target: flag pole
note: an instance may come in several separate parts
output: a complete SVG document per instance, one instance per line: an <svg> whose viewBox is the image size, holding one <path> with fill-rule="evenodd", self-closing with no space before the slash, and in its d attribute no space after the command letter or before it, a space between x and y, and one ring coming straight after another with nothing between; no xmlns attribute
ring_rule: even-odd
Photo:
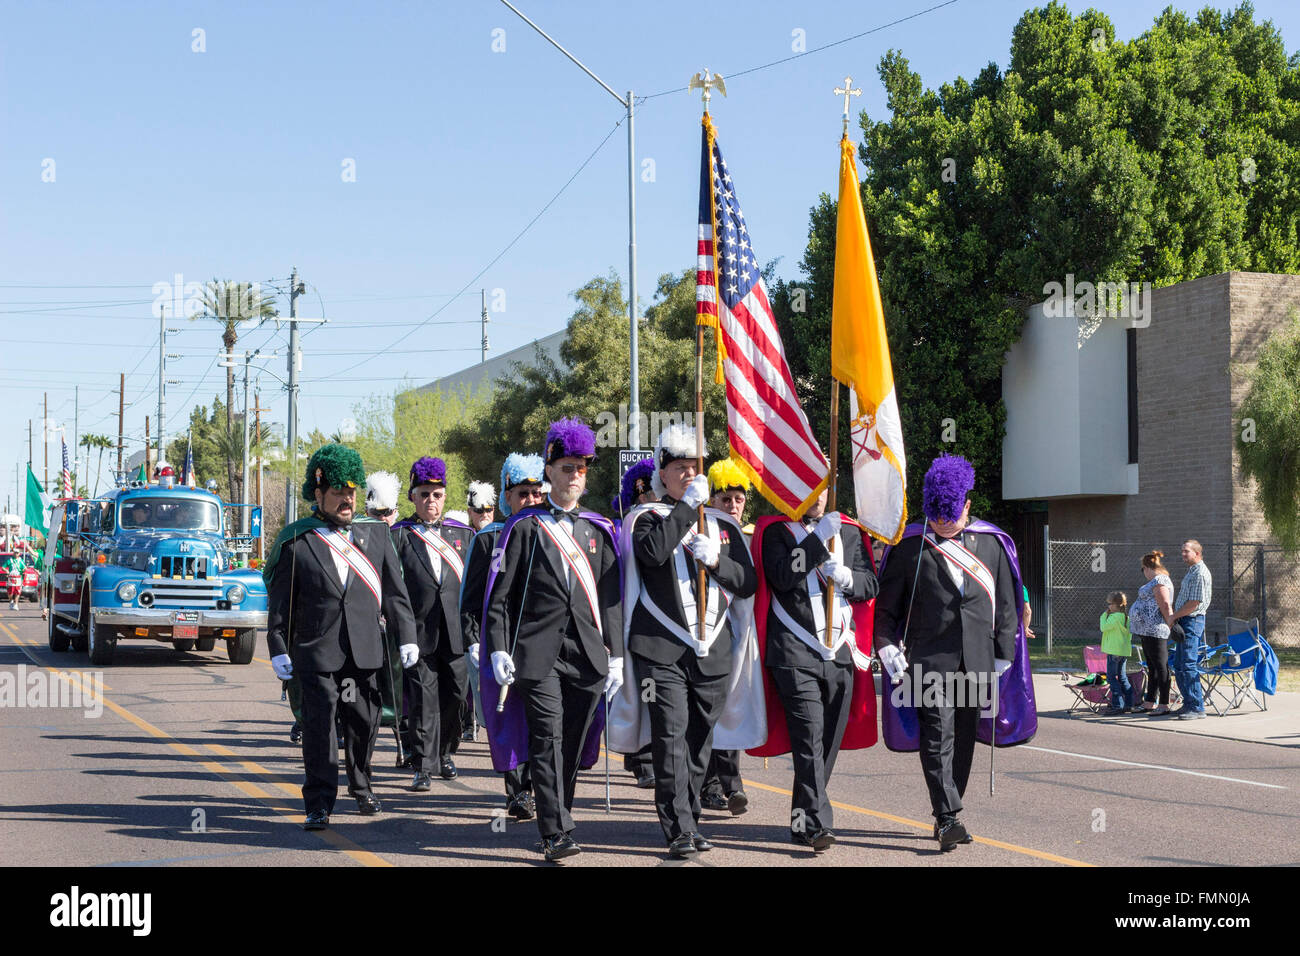
<svg viewBox="0 0 1300 956"><path fill-rule="evenodd" d="M832 373L829 455L830 466L828 477L826 506L822 514L828 514L836 509L836 496L838 441L839 381ZM827 579L825 591L825 614L826 626L824 642L829 649L834 643L834 632L835 584L833 579ZM834 538L828 544L828 549L833 556Z"/></svg>

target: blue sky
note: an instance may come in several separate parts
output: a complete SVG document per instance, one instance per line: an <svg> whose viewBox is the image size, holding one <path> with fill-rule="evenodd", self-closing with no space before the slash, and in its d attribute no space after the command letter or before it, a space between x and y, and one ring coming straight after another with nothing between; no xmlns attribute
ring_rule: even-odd
<svg viewBox="0 0 1300 956"><path fill-rule="evenodd" d="M158 329L154 284L224 278L286 284L292 266L310 286L299 313L332 320L305 336L300 427L333 431L365 397L438 377L478 361L479 287L504 290L505 311L491 316L492 355L562 328L573 307L572 292L593 276L627 271L627 144L622 125L535 225L477 281L471 281L543 207L623 118L623 107L500 3L24 3L0 1L0 436L0 502L13 493L14 463L26 461L27 418L37 420L35 471L41 476L41 392L49 391L50 418L73 432L74 385L80 385L80 430L116 434L118 373L127 371L127 449L141 447L145 415L156 416ZM761 262L780 257L779 273L794 278L806 242L809 208L836 184L840 104L830 91L849 73L865 93L853 104L879 119L887 114L875 66L887 48L901 49L929 87L1007 60L1012 28L1029 3L962 0L819 53L732 79L712 109ZM587 0L519 0L517 5L620 93L655 94L681 87L704 66L728 76L791 55L800 30L808 50L925 10L942 0L628 4ZM673 93L639 103L636 117L638 268L641 307L649 303L658 276L693 264L699 150L699 94ZM215 325L180 320L169 350L168 432L181 428L191 408L225 389ZM1143 33L1168 0L1067 4L1075 12L1099 5L1124 39ZM1258 1L1256 19L1272 19L1293 52L1300 36L1300 4ZM284 357L270 359L260 385L271 421L285 421ZM286 348L287 332L268 325L246 335L249 347ZM355 162L355 182L342 177L348 160ZM57 472L57 436L49 448Z"/></svg>

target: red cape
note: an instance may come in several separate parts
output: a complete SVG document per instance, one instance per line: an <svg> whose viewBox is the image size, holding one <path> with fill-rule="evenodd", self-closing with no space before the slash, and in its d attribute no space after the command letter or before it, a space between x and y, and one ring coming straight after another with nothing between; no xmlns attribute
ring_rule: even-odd
<svg viewBox="0 0 1300 956"><path fill-rule="evenodd" d="M872 673L860 671L854 667L853 688L848 721L840 750L868 749L877 742L876 692ZM766 628L771 597L766 581L761 549L764 531L771 524L790 520L780 516L758 518L752 538L751 549L758 581L754 605L754 624L761 662L766 659ZM766 744L745 752L756 757L778 756L791 752L791 747L784 709L770 672L764 665L763 674L768 733ZM874 598L869 601L852 605L855 630L854 638L863 654L870 657L873 648ZM869 538L863 530L864 545L874 573L875 566ZM858 523L846 517L842 521L862 529Z"/></svg>

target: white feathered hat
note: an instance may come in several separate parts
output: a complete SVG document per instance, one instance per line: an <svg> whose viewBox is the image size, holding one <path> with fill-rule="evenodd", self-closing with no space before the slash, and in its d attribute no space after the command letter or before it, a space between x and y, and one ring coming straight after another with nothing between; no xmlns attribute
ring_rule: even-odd
<svg viewBox="0 0 1300 956"><path fill-rule="evenodd" d="M401 482L396 474L385 471L378 471L366 476L366 509L379 511L396 509L398 505L398 498L400 494Z"/></svg>
<svg viewBox="0 0 1300 956"><path fill-rule="evenodd" d="M697 458L696 433L694 428L686 424L673 424L664 429L657 440L654 457L655 470L652 476L652 486L657 497L663 498L667 493L661 477L661 469L673 461L686 458L693 459ZM704 453L709 454L706 446Z"/></svg>
<svg viewBox="0 0 1300 956"><path fill-rule="evenodd" d="M494 488L490 483L482 481L471 481L468 486L467 503L469 507L479 509L496 507L496 496Z"/></svg>

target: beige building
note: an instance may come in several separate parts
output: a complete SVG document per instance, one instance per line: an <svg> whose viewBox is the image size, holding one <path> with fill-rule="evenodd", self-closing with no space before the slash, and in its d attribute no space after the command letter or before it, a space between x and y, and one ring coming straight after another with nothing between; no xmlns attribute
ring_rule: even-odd
<svg viewBox="0 0 1300 956"><path fill-rule="evenodd" d="M1003 452L1004 498L1047 500L1050 539L1052 624L1059 640L1074 644L1076 635L1092 635L1107 591L1121 588L1132 598L1144 580L1138 560L1147 549L1163 550L1176 587L1185 569L1178 552L1186 537L1201 540L1215 583L1206 637L1226 633L1225 616L1265 618L1266 633L1276 646L1300 645L1300 562L1277 547L1256 504L1253 483L1242 478L1234 441L1240 425L1236 411L1247 390L1247 375L1263 343L1300 305L1300 276L1231 272L1184 282L1149 293L1144 315L1088 321L1042 303L1032 309L1022 338L1008 355L1002 382L1008 425Z"/></svg>

